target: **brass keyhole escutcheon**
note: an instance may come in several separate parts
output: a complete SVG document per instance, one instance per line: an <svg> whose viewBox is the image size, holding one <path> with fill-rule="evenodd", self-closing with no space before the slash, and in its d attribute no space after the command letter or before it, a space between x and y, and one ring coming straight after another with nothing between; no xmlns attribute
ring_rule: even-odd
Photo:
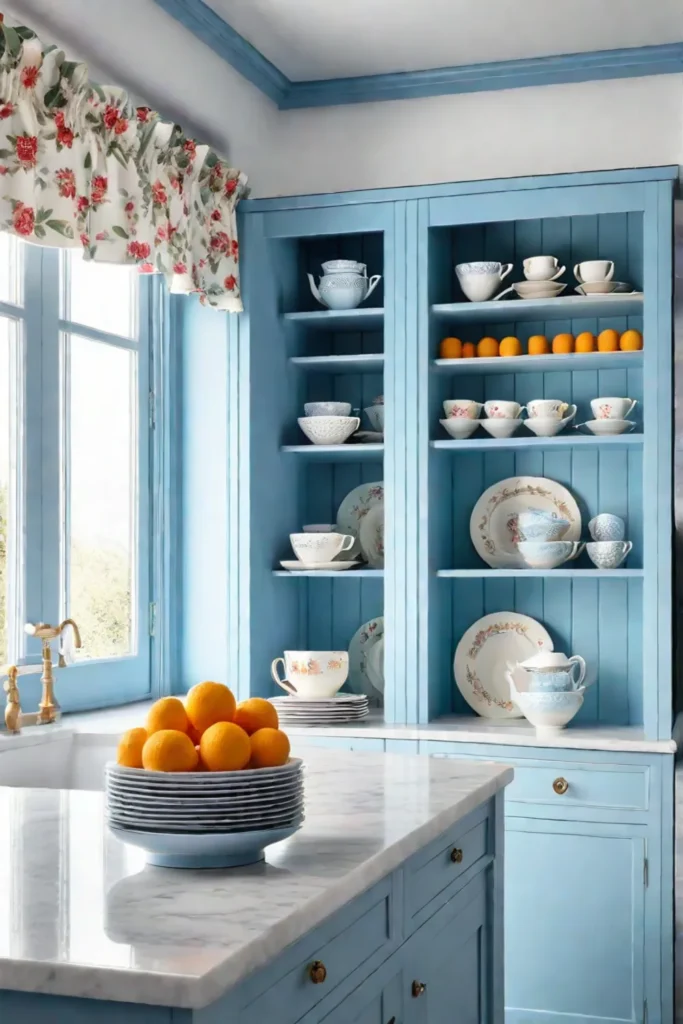
<svg viewBox="0 0 683 1024"><path fill-rule="evenodd" d="M458 864L463 861L463 853L462 849L458 848L453 848L450 855L451 862Z"/></svg>
<svg viewBox="0 0 683 1024"><path fill-rule="evenodd" d="M327 971L325 965L320 961L315 960L311 965L309 969L309 977L313 984L319 984L325 982L327 975Z"/></svg>
<svg viewBox="0 0 683 1024"><path fill-rule="evenodd" d="M426 988L426 984L416 980L414 980L411 987L412 995L415 998L419 997L425 992Z"/></svg>
<svg viewBox="0 0 683 1024"><path fill-rule="evenodd" d="M563 777L559 777L553 781L553 788L556 794L563 795L567 792L569 787L569 783Z"/></svg>

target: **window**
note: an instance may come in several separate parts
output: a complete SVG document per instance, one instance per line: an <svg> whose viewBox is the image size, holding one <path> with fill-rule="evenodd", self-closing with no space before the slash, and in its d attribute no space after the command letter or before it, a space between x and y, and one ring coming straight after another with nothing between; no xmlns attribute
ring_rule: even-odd
<svg viewBox="0 0 683 1024"><path fill-rule="evenodd" d="M25 621L58 621L69 615L81 628L83 644L74 666L58 675L57 694L63 708L91 707L143 697L150 692L150 293L160 282L131 268L84 263L80 251L59 252L30 245L0 233L0 663L39 661L39 646L22 630ZM27 676L23 686L26 708L37 689Z"/></svg>

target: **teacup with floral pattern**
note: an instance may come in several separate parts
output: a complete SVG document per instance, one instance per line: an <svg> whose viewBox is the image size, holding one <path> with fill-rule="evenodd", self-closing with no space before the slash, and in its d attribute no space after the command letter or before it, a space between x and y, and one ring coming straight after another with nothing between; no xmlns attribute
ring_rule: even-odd
<svg viewBox="0 0 683 1024"><path fill-rule="evenodd" d="M349 668L348 651L285 651L284 656L273 660L271 670L273 680L291 695L302 700L317 700L331 698L339 691L347 679ZM277 671L279 663L283 664L286 675L285 679L280 678Z"/></svg>
<svg viewBox="0 0 683 1024"><path fill-rule="evenodd" d="M458 400L448 400L443 402L444 411L446 418L459 418L478 419L482 408L482 404L473 400L460 399Z"/></svg>

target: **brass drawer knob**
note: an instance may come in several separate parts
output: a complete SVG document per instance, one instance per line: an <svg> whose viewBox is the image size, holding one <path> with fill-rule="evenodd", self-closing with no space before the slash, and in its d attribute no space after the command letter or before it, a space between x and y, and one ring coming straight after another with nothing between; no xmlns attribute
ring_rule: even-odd
<svg viewBox="0 0 683 1024"><path fill-rule="evenodd" d="M458 848L453 848L450 854L450 858L452 862L458 864L463 861L463 853L462 849Z"/></svg>
<svg viewBox="0 0 683 1024"><path fill-rule="evenodd" d="M426 991L426 984L416 980L414 980L411 987L412 995L415 999L420 996Z"/></svg>
<svg viewBox="0 0 683 1024"><path fill-rule="evenodd" d="M315 960L310 966L309 971L309 977L313 984L321 984L326 980L327 972L325 965L320 961Z"/></svg>
<svg viewBox="0 0 683 1024"><path fill-rule="evenodd" d="M568 791L569 783L563 777L559 777L553 781L553 789L557 795L563 795Z"/></svg>

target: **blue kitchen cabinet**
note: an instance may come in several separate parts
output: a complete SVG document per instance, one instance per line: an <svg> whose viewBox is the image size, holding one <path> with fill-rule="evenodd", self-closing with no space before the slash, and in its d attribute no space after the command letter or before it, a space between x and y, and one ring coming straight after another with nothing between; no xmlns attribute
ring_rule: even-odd
<svg viewBox="0 0 683 1024"><path fill-rule="evenodd" d="M397 1024L405 1019L403 1014L405 977L400 965L401 957L394 957L391 962L364 982L334 1010L321 1019L316 1017L315 1024L343 1024L389 1024L392 1020ZM305 1018L300 1024L309 1024L309 1020ZM314 1024L312 1018L310 1024Z"/></svg>

